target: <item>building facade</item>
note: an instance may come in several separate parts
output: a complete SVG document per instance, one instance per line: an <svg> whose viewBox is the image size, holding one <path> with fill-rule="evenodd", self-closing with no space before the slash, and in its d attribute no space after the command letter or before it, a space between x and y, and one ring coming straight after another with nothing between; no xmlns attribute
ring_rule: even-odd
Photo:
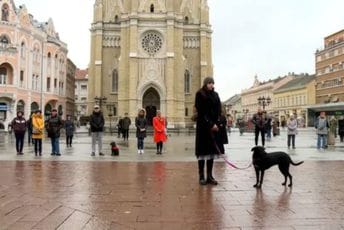
<svg viewBox="0 0 344 230"><path fill-rule="evenodd" d="M32 111L40 108L48 115L52 108L57 108L62 114L66 108L66 74L67 52L66 44L61 41L58 35L55 31L53 23L51 19L46 22L39 22L29 13L24 5L17 8L12 0L4 0L0 2L1 11L0 30L0 128L7 128L8 123L15 117L17 111L23 111L27 118Z"/></svg>
<svg viewBox="0 0 344 230"><path fill-rule="evenodd" d="M314 121L321 111L325 111L327 115L338 117L340 116L344 116L344 29L324 38L324 48L316 51L315 55L316 83L316 105L308 107L308 116L311 118L309 123L314 123Z"/></svg>
<svg viewBox="0 0 344 230"><path fill-rule="evenodd" d="M80 117L89 115L88 114L88 69L82 70L78 69L76 70L75 79L75 112L74 116L77 117L77 120L80 120Z"/></svg>
<svg viewBox="0 0 344 230"><path fill-rule="evenodd" d="M273 92L275 90L288 82L293 79L294 76L291 74L283 77L279 77L265 82L260 82L257 76L255 76L255 80L253 85L251 88L242 90L241 96L242 108L244 112L246 117L249 118L253 116L257 111L258 107L264 108L258 102L258 98L262 97L271 99L271 103L265 106L264 110L268 113L274 113L273 108L274 96Z"/></svg>
<svg viewBox="0 0 344 230"><path fill-rule="evenodd" d="M91 54L89 70L89 114L94 104L102 102L93 98L106 98L106 106L101 106L104 113L122 117L127 111L132 118L136 116L139 108L146 109L148 123L151 121L157 110L161 110L162 114L166 116L170 127L183 127L193 125L191 119L196 91L201 87L203 79L213 73L211 46L211 27L209 23L209 12L207 0L115 0L96 0L94 6L94 17L91 29Z"/></svg>
<svg viewBox="0 0 344 230"><path fill-rule="evenodd" d="M65 111L66 115L74 116L75 112L75 85L76 67L75 65L68 57L67 62L66 82L66 106L66 107Z"/></svg>
<svg viewBox="0 0 344 230"><path fill-rule="evenodd" d="M292 113L298 120L299 127L304 127L308 125L308 120L307 107L315 104L315 75L310 75L306 74L304 75L295 76L295 78L274 91L273 94L273 101L272 105L274 113L278 113L278 117L279 121L288 120Z"/></svg>
<svg viewBox="0 0 344 230"><path fill-rule="evenodd" d="M234 124L236 123L237 119L243 118L243 116L244 112L242 108L241 96L240 94L236 94L227 100L223 102L224 107L225 105L226 114L227 116L231 116Z"/></svg>

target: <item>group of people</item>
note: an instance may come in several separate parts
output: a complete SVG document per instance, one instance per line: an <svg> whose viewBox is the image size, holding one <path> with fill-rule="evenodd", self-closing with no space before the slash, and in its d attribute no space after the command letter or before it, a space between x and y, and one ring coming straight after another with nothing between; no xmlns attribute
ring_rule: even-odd
<svg viewBox="0 0 344 230"><path fill-rule="evenodd" d="M24 139L26 131L28 134L28 144L34 143L34 150L35 156L42 156L42 140L44 136L44 131L46 131L48 136L51 141L51 155L56 156L61 156L59 142L60 135L60 131L64 126L66 134L66 143L67 147L71 147L75 127L70 115L67 116L67 120L63 122L61 118L58 114L56 109L52 109L51 115L48 119L44 121L43 116L41 110L37 110L26 120L22 111L18 111L16 117L12 120L11 125L15 136L16 142L16 147L17 155L23 155Z"/></svg>
<svg viewBox="0 0 344 230"><path fill-rule="evenodd" d="M99 105L95 105L94 110L90 118L90 127L92 138L92 151L91 156L95 156L96 149L96 145L98 142L98 151L100 156L104 156L102 149L103 142L102 140L104 129L105 122L104 117L100 109ZM167 127L166 119L161 116L161 112L157 110L157 115L153 119L154 141L156 144L157 152L155 152L161 156L163 148L163 144L167 139L166 125ZM136 134L137 142L137 153L141 155L144 153L144 141L147 136L147 130L148 122L147 124L146 114L144 109L140 109L136 118L135 119ZM129 135L129 129L131 124L131 120L126 112L124 118L120 118L117 125L118 129L118 138L123 137L124 141L128 141Z"/></svg>

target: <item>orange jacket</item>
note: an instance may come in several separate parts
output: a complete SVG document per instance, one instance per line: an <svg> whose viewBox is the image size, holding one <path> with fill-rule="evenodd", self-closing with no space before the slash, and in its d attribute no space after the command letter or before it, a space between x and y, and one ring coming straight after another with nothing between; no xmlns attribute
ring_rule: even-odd
<svg viewBox="0 0 344 230"><path fill-rule="evenodd" d="M166 120L162 117L154 117L153 119L154 137L154 142L156 143L161 142L165 142L167 140L166 131Z"/></svg>
<svg viewBox="0 0 344 230"><path fill-rule="evenodd" d="M43 117L44 116L40 115L33 114L32 117L32 138L35 139L43 139L44 133L44 122ZM40 133L36 134L34 132L35 129L40 131Z"/></svg>

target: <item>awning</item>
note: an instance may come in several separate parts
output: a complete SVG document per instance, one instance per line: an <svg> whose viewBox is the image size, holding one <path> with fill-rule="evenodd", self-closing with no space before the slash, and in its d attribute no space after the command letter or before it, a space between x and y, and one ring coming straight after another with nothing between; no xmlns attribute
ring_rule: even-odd
<svg viewBox="0 0 344 230"><path fill-rule="evenodd" d="M319 104L306 107L306 109L316 111L314 112L329 111L343 111L344 109L344 102L338 102L340 103L335 103Z"/></svg>

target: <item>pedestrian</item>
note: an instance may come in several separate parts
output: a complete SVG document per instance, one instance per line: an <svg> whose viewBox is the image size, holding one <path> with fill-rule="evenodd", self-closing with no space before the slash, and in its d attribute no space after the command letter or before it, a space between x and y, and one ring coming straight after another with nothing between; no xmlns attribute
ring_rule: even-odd
<svg viewBox="0 0 344 230"><path fill-rule="evenodd" d="M34 142L32 138L32 115L34 114L33 111L30 115L29 119L27 121L27 126L26 124L27 128L28 144L30 147L31 143L34 144Z"/></svg>
<svg viewBox="0 0 344 230"><path fill-rule="evenodd" d="M137 140L137 144L138 154L143 154L144 152L144 139L146 136L147 121L145 117L145 111L144 109L140 109L140 110L137 117L135 118L136 134Z"/></svg>
<svg viewBox="0 0 344 230"><path fill-rule="evenodd" d="M95 156L96 143L98 143L98 149L100 157L105 155L102 152L102 141L104 128L105 120L104 122L104 117L100 109L99 105L95 105L94 108L92 115L90 117L90 127L92 138L92 151L91 156Z"/></svg>
<svg viewBox="0 0 344 230"><path fill-rule="evenodd" d="M261 133L261 139L263 148L265 144L265 129L267 121L266 117L261 109L262 108L258 108L258 110L256 114L253 117L252 121L255 126L255 143L256 147L258 145L258 141L259 133Z"/></svg>
<svg viewBox="0 0 344 230"><path fill-rule="evenodd" d="M157 154L162 154L163 144L167 140L166 131L166 122L165 118L161 116L161 110L160 112L158 109L157 114L153 119L154 138L154 142L156 143L157 151L156 155Z"/></svg>
<svg viewBox="0 0 344 230"><path fill-rule="evenodd" d="M279 127L279 123L278 118L275 118L272 123L272 129L273 135L275 138L278 134L279 135L280 132Z"/></svg>
<svg viewBox="0 0 344 230"><path fill-rule="evenodd" d="M267 141L271 141L271 135L272 127L272 123L271 125L272 121L271 116L264 111L264 114L266 118L266 126L265 124L266 135Z"/></svg>
<svg viewBox="0 0 344 230"><path fill-rule="evenodd" d="M199 181L200 185L204 185L208 184L217 185L218 183L213 176L213 169L214 159L219 157L219 156L224 153L220 151L221 147L218 145L222 145L221 138L218 138L219 132L219 119L221 115L221 102L219 97L217 93L214 89L214 79L211 77L206 77L203 82L202 88L197 91L195 98L195 106L197 110L196 129L195 150L195 154L197 158L198 162ZM205 162L207 166L207 178L206 180L204 174Z"/></svg>
<svg viewBox="0 0 344 230"><path fill-rule="evenodd" d="M292 143L292 148L295 149L295 136L296 136L298 132L297 127L298 126L297 121L294 116L295 115L290 115L289 121L287 123L287 129L288 141L287 139L288 150L290 147L291 141Z"/></svg>
<svg viewBox="0 0 344 230"><path fill-rule="evenodd" d="M12 121L11 124L15 135L16 141L16 145L17 155L23 155L24 138L26 130L27 123L24 117L23 116L23 112L18 110L17 115Z"/></svg>
<svg viewBox="0 0 344 230"><path fill-rule="evenodd" d="M131 124L131 120L128 116L128 113L125 113L125 115L123 119L122 120L121 128L123 133L123 137L124 141L127 140L128 140L129 136L129 128Z"/></svg>
<svg viewBox="0 0 344 230"><path fill-rule="evenodd" d="M328 138L327 136L328 140L327 141L328 145L335 145L335 139L337 136L337 121L334 116L333 116L329 122L329 127Z"/></svg>
<svg viewBox="0 0 344 230"><path fill-rule="evenodd" d="M319 151L322 147L322 149L326 149L327 147L327 140L328 130L329 126L327 121L325 112L321 112L319 117L316 120L315 125L317 136L318 136L317 141L317 148Z"/></svg>
<svg viewBox="0 0 344 230"><path fill-rule="evenodd" d="M60 135L60 131L63 126L63 123L61 117L58 115L57 110L58 109L52 109L50 118L47 120L46 125L46 129L49 137L51 141L52 150L51 155L54 156L61 156L60 149L60 145L59 141Z"/></svg>
<svg viewBox="0 0 344 230"><path fill-rule="evenodd" d="M122 119L123 118L119 117L117 125L118 137L119 139L121 136L122 130L121 126L122 128Z"/></svg>
<svg viewBox="0 0 344 230"><path fill-rule="evenodd" d="M227 127L227 129L229 136L231 132L231 128L233 127L233 119L231 115L229 115L227 120L227 125L226 123Z"/></svg>
<svg viewBox="0 0 344 230"><path fill-rule="evenodd" d="M243 135L245 128L245 121L243 119L239 119L238 122L239 129L240 135L241 137Z"/></svg>
<svg viewBox="0 0 344 230"><path fill-rule="evenodd" d="M338 121L338 134L340 137L340 142L344 142L344 118L342 115Z"/></svg>
<svg viewBox="0 0 344 230"><path fill-rule="evenodd" d="M75 126L73 120L71 119L71 115L67 115L67 118L64 124L66 139L66 146L68 147L72 147L72 142L74 134L75 128Z"/></svg>
<svg viewBox="0 0 344 230"><path fill-rule="evenodd" d="M31 118L32 120L32 137L34 144L34 149L35 155L36 157L39 153L39 156L42 156L42 141L44 134L44 122L41 110L36 110L33 114Z"/></svg>

